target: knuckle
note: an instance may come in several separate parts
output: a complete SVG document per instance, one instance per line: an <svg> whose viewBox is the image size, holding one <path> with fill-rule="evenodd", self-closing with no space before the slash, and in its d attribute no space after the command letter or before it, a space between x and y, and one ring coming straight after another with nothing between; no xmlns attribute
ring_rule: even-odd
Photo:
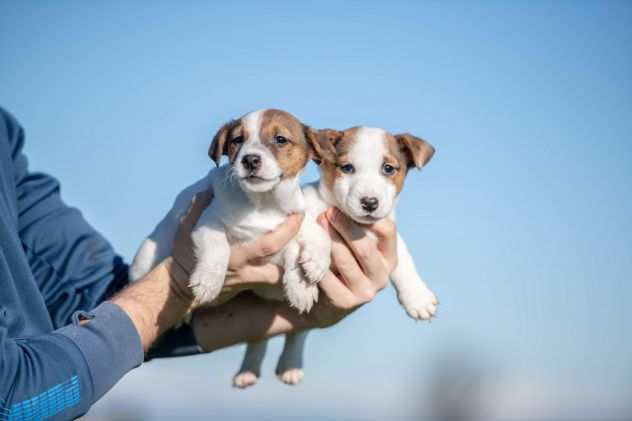
<svg viewBox="0 0 632 421"><path fill-rule="evenodd" d="M368 262L372 260L373 254L369 248L365 245L360 246L356 247L356 258L361 261L366 262Z"/></svg>
<svg viewBox="0 0 632 421"><path fill-rule="evenodd" d="M261 242L259 249L261 256L268 256L277 252L276 247L273 243L265 241L267 242Z"/></svg>
<svg viewBox="0 0 632 421"><path fill-rule="evenodd" d="M356 294L359 300L363 303L367 303L371 301L375 298L376 294L376 293L375 289L369 288L365 288L361 290Z"/></svg>
<svg viewBox="0 0 632 421"><path fill-rule="evenodd" d="M376 287L378 288L378 291L385 289L388 284L389 278L387 275L383 275L385 276L380 277L376 283Z"/></svg>
<svg viewBox="0 0 632 421"><path fill-rule="evenodd" d="M391 236L395 235L396 231L396 227L394 223L390 220L384 220L382 225L383 233L386 236Z"/></svg>

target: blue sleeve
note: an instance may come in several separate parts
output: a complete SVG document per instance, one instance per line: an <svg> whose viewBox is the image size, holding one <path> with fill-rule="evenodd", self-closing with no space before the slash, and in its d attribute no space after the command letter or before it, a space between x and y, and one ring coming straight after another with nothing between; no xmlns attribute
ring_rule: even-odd
<svg viewBox="0 0 632 421"><path fill-rule="evenodd" d="M128 267L114 251L109 242L87 223L78 209L66 205L61 198L59 181L49 175L29 170L26 156L23 152L24 142L24 131L14 118L0 109L9 131L15 177L16 193L18 201L19 233L29 264L45 302L55 327L66 326L75 311L91 309L128 284ZM167 332L148 354L147 359L174 357L197 354L200 350L189 326Z"/></svg>
<svg viewBox="0 0 632 421"><path fill-rule="evenodd" d="M87 322L80 324L76 316L74 323L50 333L22 339L12 339L7 336L7 329L0 327L0 420L73 419L83 414L128 371L142 363L143 353L139 336L129 317L115 304L105 302L89 313L79 313Z"/></svg>
<svg viewBox="0 0 632 421"><path fill-rule="evenodd" d="M23 153L24 132L17 122L5 113L4 116L13 132L12 148L18 212L19 234L30 266L46 304L55 327L60 327L69 323L71 315L78 310L89 310L127 284L127 266L101 234L89 225L78 210L65 204L61 199L59 182L49 175L29 171L26 157Z"/></svg>
<svg viewBox="0 0 632 421"><path fill-rule="evenodd" d="M0 285L0 364L0 420L52 419L72 419L84 413L127 372L143 362L143 350L139 336L131 320L123 310L107 301L97 305L109 293L127 280L125 267L102 237L87 224L76 210L68 207L60 200L58 183L49 176L29 172L22 150L24 139L22 128L9 114L0 109L0 151L5 151L0 157L3 166L0 170L0 205L10 213L0 220ZM93 311L75 313L77 317L72 317L73 312L84 309ZM87 321L82 324L77 323L80 315ZM5 205L14 200L16 207ZM53 320L47 319L47 311Z"/></svg>

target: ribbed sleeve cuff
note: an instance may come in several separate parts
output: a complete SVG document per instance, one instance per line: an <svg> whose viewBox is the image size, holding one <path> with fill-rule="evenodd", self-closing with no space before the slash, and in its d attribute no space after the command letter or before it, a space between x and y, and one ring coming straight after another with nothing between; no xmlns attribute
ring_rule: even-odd
<svg viewBox="0 0 632 421"><path fill-rule="evenodd" d="M76 312L73 316L73 324L57 330L56 332L65 336L77 346L86 360L92 379L95 400L99 398L109 390L125 374L142 363L144 355L140 338L131 320L119 306L110 302L104 302L90 312ZM80 325L82 320L88 321Z"/></svg>

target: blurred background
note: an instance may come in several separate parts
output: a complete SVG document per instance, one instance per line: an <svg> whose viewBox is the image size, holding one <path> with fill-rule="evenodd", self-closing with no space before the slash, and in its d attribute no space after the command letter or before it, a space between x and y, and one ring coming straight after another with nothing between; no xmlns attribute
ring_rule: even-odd
<svg viewBox="0 0 632 421"><path fill-rule="evenodd" d="M26 131L31 168L48 172L61 179L66 201L80 208L128 260L183 187L202 176L212 165L205 152L214 133L227 120L262 107L283 107L314 127L344 128L361 124L420 135L435 145L437 153L428 167L407 177L397 220L424 277L441 299L439 318L431 324L411 321L397 303L392 288L333 328L312 333L308 339L305 383L293 388L280 384L272 374L282 341L273 340L259 385L244 392L229 386L241 360L243 346L201 356L152 362L129 374L86 416L90 420L244 419L295 420L632 420L632 369L632 217L632 2L625 1L283 2L4 2L0 3L0 103L20 120ZM317 178L313 164L303 179Z"/></svg>

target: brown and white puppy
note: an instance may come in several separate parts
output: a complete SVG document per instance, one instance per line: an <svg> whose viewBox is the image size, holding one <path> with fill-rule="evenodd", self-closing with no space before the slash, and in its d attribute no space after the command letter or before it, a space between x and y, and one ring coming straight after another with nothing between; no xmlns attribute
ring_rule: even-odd
<svg viewBox="0 0 632 421"><path fill-rule="evenodd" d="M272 109L265 109L247 114L240 118L226 123L215 136L209 150L209 155L219 168L213 169L203 178L185 189L178 195L172 208L138 250L130 270L130 278L137 280L170 254L180 218L187 210L194 195L200 191L213 190L214 198L211 204L202 214L192 233L192 239L197 262L190 279L190 284L198 304L208 303L214 300L221 291L226 273L231 245L248 242L273 229L291 213L304 211L305 203L298 179L305 166L314 156L315 133L288 112ZM270 258L271 262L283 266L285 271L284 287L291 304L303 309L304 302L313 302L316 286L301 284L296 273L300 272L296 259L299 247L295 242L290 242L282 252ZM222 155L228 155L229 163L219 166ZM283 290L273 298L283 298Z"/></svg>
<svg viewBox="0 0 632 421"><path fill-rule="evenodd" d="M326 130L319 131L319 140L314 143L321 177L319 182L306 185L303 189L306 202L306 216L299 234L301 249L300 262L308 282L318 282L329 267L331 243L328 236L316 221L317 216L331 206L336 207L360 224L372 224L384 218L395 219L395 208L409 170L424 167L434 154L434 148L422 139L409 134L393 135L380 128L356 127L344 131ZM438 300L419 275L405 242L398 233L397 244L398 264L391 276L398 298L410 317L417 320L428 320L435 316ZM302 363L304 343L307 331L287 335L284 348L277 366L277 374L283 382L294 385L303 379ZM247 356L236 379L242 378L255 379L254 373L258 373L265 348L265 341L248 345ZM251 384L240 383L243 387Z"/></svg>
<svg viewBox="0 0 632 421"><path fill-rule="evenodd" d="M372 224L384 218L395 219L395 209L407 175L410 169L424 167L432 157L435 151L433 146L422 139L410 134L392 134L380 128L356 127L342 131L324 130L319 131L319 140L315 147L318 151L321 177L319 183L305 186L303 190L307 204L306 220L310 221L327 207L334 206L360 224ZM399 300L410 316L415 319L431 319L436 311L437 299L420 277L404 241L398 233L398 265L392 275L392 281L397 291ZM318 250L307 250L312 254Z"/></svg>

